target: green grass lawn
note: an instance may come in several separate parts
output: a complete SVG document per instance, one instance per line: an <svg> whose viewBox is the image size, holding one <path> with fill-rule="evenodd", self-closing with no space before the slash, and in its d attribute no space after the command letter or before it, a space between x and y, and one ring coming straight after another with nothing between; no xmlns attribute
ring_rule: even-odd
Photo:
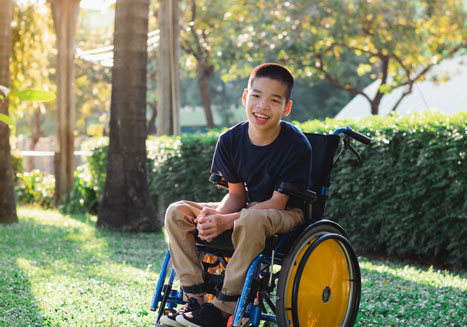
<svg viewBox="0 0 467 327"><path fill-rule="evenodd" d="M152 326L156 314L149 310L161 263L166 251L165 235L161 232L156 234L127 234L106 230L96 230L94 226L96 217L80 215L65 216L55 211L23 207L18 210L20 224L0 225L0 326ZM360 258L362 274L362 297L357 326L467 326L467 274L421 268Z"/></svg>

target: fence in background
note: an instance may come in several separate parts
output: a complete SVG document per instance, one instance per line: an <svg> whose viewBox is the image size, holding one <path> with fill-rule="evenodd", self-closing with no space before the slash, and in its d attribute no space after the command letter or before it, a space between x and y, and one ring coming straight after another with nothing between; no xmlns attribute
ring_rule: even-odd
<svg viewBox="0 0 467 327"><path fill-rule="evenodd" d="M28 150L30 147L30 139L22 136L18 136L15 143L15 151L20 154L24 159L24 171L30 171L35 169L52 174L54 173L54 166L55 154L58 150L58 143L55 136L41 137L37 143L34 151ZM74 152L75 158L75 168L83 163L90 154L86 152L78 150ZM80 149L80 145L86 137L82 136L75 137L75 149Z"/></svg>
<svg viewBox="0 0 467 327"><path fill-rule="evenodd" d="M34 169L38 169L42 172L46 172L54 175L54 165L55 157L56 153L52 151L18 151L24 159L24 171L30 171ZM74 151L75 159L75 168L80 165L84 163L86 157L92 155L88 152L80 151Z"/></svg>

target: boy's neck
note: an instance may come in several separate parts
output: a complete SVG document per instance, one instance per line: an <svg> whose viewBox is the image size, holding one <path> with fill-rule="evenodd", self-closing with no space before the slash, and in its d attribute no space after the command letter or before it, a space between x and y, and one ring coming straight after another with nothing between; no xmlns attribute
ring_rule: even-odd
<svg viewBox="0 0 467 327"><path fill-rule="evenodd" d="M279 123L276 129L271 131L272 130L267 130L265 131L256 129L250 124L249 123L248 130L248 134L250 141L253 145L260 146L265 146L271 144L278 136L281 130L281 124Z"/></svg>

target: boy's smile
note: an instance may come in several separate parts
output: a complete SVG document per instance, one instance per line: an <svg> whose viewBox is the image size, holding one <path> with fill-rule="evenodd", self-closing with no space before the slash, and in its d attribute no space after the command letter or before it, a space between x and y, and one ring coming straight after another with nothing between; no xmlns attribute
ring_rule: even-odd
<svg viewBox="0 0 467 327"><path fill-rule="evenodd" d="M252 143L256 145L266 145L272 142L276 138L280 131L280 123L281 119L289 114L292 106L292 102L286 100L286 85L279 81L265 77L261 77L254 80L250 89L245 89L243 96L243 105L245 106L248 119L250 124L248 133Z"/></svg>

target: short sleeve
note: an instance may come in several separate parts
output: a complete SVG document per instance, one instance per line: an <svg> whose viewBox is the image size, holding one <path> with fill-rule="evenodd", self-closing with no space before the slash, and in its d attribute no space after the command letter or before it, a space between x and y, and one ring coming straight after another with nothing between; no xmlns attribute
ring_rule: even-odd
<svg viewBox="0 0 467 327"><path fill-rule="evenodd" d="M232 152L232 137L230 131L228 131L222 134L221 134L217 142L215 152L213 158L211 169L211 173L220 175L225 178L226 181L230 183L237 183L241 182L241 181L236 172L233 165Z"/></svg>

